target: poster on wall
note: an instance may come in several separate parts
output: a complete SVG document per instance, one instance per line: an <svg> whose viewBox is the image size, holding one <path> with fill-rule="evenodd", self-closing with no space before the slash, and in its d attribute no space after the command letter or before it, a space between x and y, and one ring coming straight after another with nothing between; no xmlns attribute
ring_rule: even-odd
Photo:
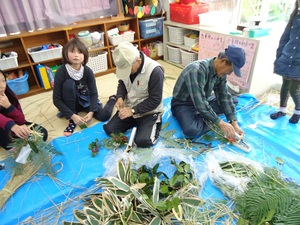
<svg viewBox="0 0 300 225"><path fill-rule="evenodd" d="M228 84L233 90L237 92L241 92L240 89L244 92L248 92L250 87L251 77L251 72L255 55L258 45L258 41L246 38L214 33L200 31L199 38L199 47L198 58L199 60L212 57L217 57L220 51L224 50L229 44L233 44L244 49L246 54L246 62L244 66L241 70L242 75L240 78L234 75L233 73L227 77Z"/></svg>
<svg viewBox="0 0 300 225"><path fill-rule="evenodd" d="M218 53L224 49L225 37L225 36L221 34L217 34L211 33L200 32L199 37L199 50L198 59L203 59L207 58L214 57L218 56Z"/></svg>
<svg viewBox="0 0 300 225"><path fill-rule="evenodd" d="M243 76L239 77L235 76L233 73L227 77L227 80L232 84L236 86L238 85L241 89L248 91L250 87L251 77L250 78L251 73L252 65L255 55L257 48L257 44L258 44L256 40L247 39L240 37L226 36L225 39L225 46L227 46L230 44L243 48L245 52L246 56L246 61L245 65L241 68L241 75Z"/></svg>

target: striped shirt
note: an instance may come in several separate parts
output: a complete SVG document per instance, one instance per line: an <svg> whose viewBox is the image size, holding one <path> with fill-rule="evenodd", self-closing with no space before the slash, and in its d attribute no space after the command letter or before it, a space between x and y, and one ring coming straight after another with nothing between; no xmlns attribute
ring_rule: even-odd
<svg viewBox="0 0 300 225"><path fill-rule="evenodd" d="M227 86L227 81L226 76L217 76L213 64L215 58L212 58L199 61L194 61L184 68L177 80L173 92L173 96L175 100L181 102L192 103L195 107L201 117L215 124L218 124L220 120L209 104L208 99L212 94L212 91L214 91L216 98L224 113L228 121L236 119L235 114L235 107L232 101L231 95L228 91Z"/></svg>

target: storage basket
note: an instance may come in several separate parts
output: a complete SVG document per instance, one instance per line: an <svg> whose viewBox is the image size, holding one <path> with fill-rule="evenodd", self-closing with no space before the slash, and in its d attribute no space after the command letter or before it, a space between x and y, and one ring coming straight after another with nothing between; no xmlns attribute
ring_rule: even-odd
<svg viewBox="0 0 300 225"><path fill-rule="evenodd" d="M189 31L189 30L182 28L180 28L176 27L168 26L169 36L169 40L171 43L178 44L182 44L184 43L184 39L185 33L186 35Z"/></svg>
<svg viewBox="0 0 300 225"><path fill-rule="evenodd" d="M186 34L184 37L184 45L190 47L191 47L196 43L199 41L199 37L198 34L194 33L188 33L190 34ZM191 38L186 35L190 35L192 34L196 34L197 36L197 38Z"/></svg>
<svg viewBox="0 0 300 225"><path fill-rule="evenodd" d="M27 49L28 53L32 58L34 62L39 62L54 59L63 57L62 56L62 45L56 43L52 44L57 46L57 47L50 49L45 50L35 51L35 49L40 48L41 48L41 46L37 47L35 47Z"/></svg>
<svg viewBox="0 0 300 225"><path fill-rule="evenodd" d="M160 17L160 18L149 19L145 20L139 20L140 32L140 36L143 38L149 38L153 37L162 36L163 34L163 25L164 17Z"/></svg>
<svg viewBox="0 0 300 225"><path fill-rule="evenodd" d="M9 69L12 68L18 67L18 62L17 57L18 59L18 54L15 52L7 52L9 53L5 53L5 55L9 55L11 56L3 59L0 59L0 69L3 70Z"/></svg>
<svg viewBox="0 0 300 225"><path fill-rule="evenodd" d="M125 33L121 35L117 35L109 36L109 40L112 45L117 45L122 42L130 42L134 41L134 36L135 32L125 32Z"/></svg>
<svg viewBox="0 0 300 225"><path fill-rule="evenodd" d="M169 61L176 63L181 64L181 56L180 49L175 47L170 47L172 46L167 45L168 55Z"/></svg>
<svg viewBox="0 0 300 225"><path fill-rule="evenodd" d="M197 60L198 56L198 54L197 53L185 51L180 49L181 54L182 66L184 66L184 67L188 65L190 63L196 60Z"/></svg>
<svg viewBox="0 0 300 225"><path fill-rule="evenodd" d="M184 4L174 3L170 3L170 20L186 24L195 24L199 23L199 19L198 15L209 11L209 4L203 2L198 4L198 3L186 5Z"/></svg>
<svg viewBox="0 0 300 225"><path fill-rule="evenodd" d="M107 60L107 52L105 51L100 50L100 51L90 53L89 55L89 59L87 65L89 67L93 70L94 73L98 73L104 71L106 71L108 69Z"/></svg>
<svg viewBox="0 0 300 225"><path fill-rule="evenodd" d="M27 72L25 71L23 76L22 77L11 80L7 80L7 84L12 91L17 95L21 95L27 93L29 91L28 78L29 76Z"/></svg>

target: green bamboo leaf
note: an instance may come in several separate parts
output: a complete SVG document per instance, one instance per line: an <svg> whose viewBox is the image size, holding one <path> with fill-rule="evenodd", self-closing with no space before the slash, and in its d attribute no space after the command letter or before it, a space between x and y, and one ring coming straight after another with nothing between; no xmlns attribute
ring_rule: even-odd
<svg viewBox="0 0 300 225"><path fill-rule="evenodd" d="M93 209L88 207L84 207L84 208L83 210L86 215L89 216L91 215L92 216L97 220L100 220L100 215L98 211L97 213L97 211Z"/></svg>
<svg viewBox="0 0 300 225"><path fill-rule="evenodd" d="M92 197L91 200L93 204L98 210L102 209L103 205L103 200L101 198L97 197Z"/></svg>
<svg viewBox="0 0 300 225"><path fill-rule="evenodd" d="M153 193L152 198L153 203L156 204L159 200L159 193L160 185L160 181L156 176L154 179Z"/></svg>
<svg viewBox="0 0 300 225"><path fill-rule="evenodd" d="M63 225L82 225L82 223L74 222L63 221Z"/></svg>
<svg viewBox="0 0 300 225"><path fill-rule="evenodd" d="M128 223L131 218L133 211L133 205L129 205L131 206L126 210L124 214L123 214L125 218L127 223Z"/></svg>
<svg viewBox="0 0 300 225"><path fill-rule="evenodd" d="M118 173L118 178L124 182L126 182L125 171L126 171L124 163L122 160L119 160L118 165L117 171Z"/></svg>
<svg viewBox="0 0 300 225"><path fill-rule="evenodd" d="M114 177L112 177L109 179L118 189L126 192L130 190L130 188L127 184L120 180Z"/></svg>
<svg viewBox="0 0 300 225"><path fill-rule="evenodd" d="M137 183L133 185L129 188L134 189L141 189L147 185L146 183Z"/></svg>
<svg viewBox="0 0 300 225"><path fill-rule="evenodd" d="M96 218L92 215L88 215L87 218L87 219L90 224L91 225L99 225L100 224Z"/></svg>
<svg viewBox="0 0 300 225"><path fill-rule="evenodd" d="M138 223L142 223L142 221L139 217L137 213L134 211L133 210L131 218L132 222Z"/></svg>
<svg viewBox="0 0 300 225"><path fill-rule="evenodd" d="M116 213L117 211L113 203L109 197L104 193L103 194L103 202L106 209L112 213Z"/></svg>
<svg viewBox="0 0 300 225"><path fill-rule="evenodd" d="M82 221L82 224L85 225L91 225L87 219L86 219Z"/></svg>
<svg viewBox="0 0 300 225"><path fill-rule="evenodd" d="M155 215L159 215L159 214L155 208L145 200L142 196L137 190L133 189L131 189L132 192L137 199L139 201L140 201L143 206L149 211Z"/></svg>
<svg viewBox="0 0 300 225"><path fill-rule="evenodd" d="M83 223L84 220L87 219L87 216L84 214L85 213L80 210L74 210L74 216L79 222Z"/></svg>
<svg viewBox="0 0 300 225"><path fill-rule="evenodd" d="M181 199L181 203L186 203L188 205L193 206L197 206L204 205L205 203L205 201L201 199L197 198L190 198L192 197L188 198L186 197Z"/></svg>
<svg viewBox="0 0 300 225"><path fill-rule="evenodd" d="M149 225L160 225L161 223L161 218L157 216L153 218Z"/></svg>

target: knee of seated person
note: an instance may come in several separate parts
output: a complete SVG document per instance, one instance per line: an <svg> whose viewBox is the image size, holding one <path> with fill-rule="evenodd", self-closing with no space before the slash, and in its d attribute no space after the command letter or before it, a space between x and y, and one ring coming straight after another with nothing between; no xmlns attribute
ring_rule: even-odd
<svg viewBox="0 0 300 225"><path fill-rule="evenodd" d="M201 129L197 129L192 127L190 127L184 130L183 131L184 135L189 136L187 137L192 137L200 135L202 132L202 130Z"/></svg>
<svg viewBox="0 0 300 225"><path fill-rule="evenodd" d="M110 127L106 124L104 124L103 127L104 130L107 135L109 135L113 133L109 128Z"/></svg>
<svg viewBox="0 0 300 225"><path fill-rule="evenodd" d="M147 148L153 146L154 144L152 141L152 140L144 138L135 138L135 139L134 141L137 146L143 148Z"/></svg>
<svg viewBox="0 0 300 225"><path fill-rule="evenodd" d="M64 81L63 86L64 91L71 90L75 88L76 86L76 85L75 81L71 79L68 79Z"/></svg>

